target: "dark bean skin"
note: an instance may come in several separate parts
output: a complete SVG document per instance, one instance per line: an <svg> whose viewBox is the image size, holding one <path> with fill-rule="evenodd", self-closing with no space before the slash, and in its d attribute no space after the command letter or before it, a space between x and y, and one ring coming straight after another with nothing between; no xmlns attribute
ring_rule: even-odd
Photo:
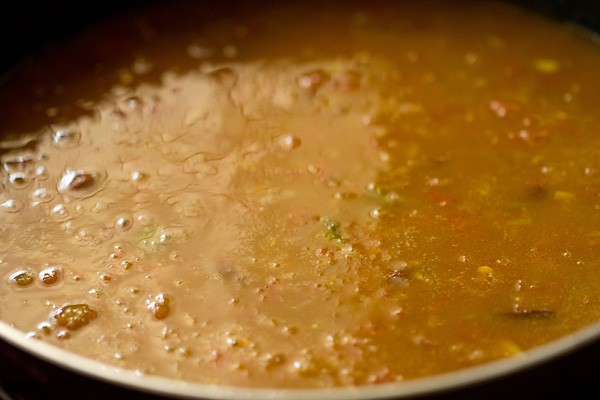
<svg viewBox="0 0 600 400"><path fill-rule="evenodd" d="M550 319L556 317L556 312L548 309L529 309L525 310L518 310L510 312L504 313L502 314L503 316L519 320L535 320Z"/></svg>

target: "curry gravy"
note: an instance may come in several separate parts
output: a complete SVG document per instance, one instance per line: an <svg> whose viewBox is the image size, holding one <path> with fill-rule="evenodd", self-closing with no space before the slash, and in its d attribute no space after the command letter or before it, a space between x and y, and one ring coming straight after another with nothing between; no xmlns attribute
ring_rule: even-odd
<svg viewBox="0 0 600 400"><path fill-rule="evenodd" d="M147 374L197 382L253 387L317 387L361 385L410 380L511 357L591 324L600 318L600 91L600 53L595 42L574 27L537 16L508 4L493 2L381 2L309 9L295 5L266 5L224 18L212 18L201 5L166 6L89 31L45 55L4 85L0 151L0 318L32 337L99 361ZM178 24L164 21L170 6Z"/></svg>

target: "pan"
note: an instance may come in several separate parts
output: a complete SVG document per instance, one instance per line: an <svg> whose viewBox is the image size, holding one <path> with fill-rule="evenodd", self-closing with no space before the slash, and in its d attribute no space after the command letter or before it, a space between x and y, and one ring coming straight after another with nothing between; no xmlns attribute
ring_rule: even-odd
<svg viewBox="0 0 600 400"><path fill-rule="evenodd" d="M600 395L596 363L600 353L600 322L590 325L572 334L525 352L523 357L505 359L466 369L400 383L392 383L361 387L314 389L251 389L208 385L139 374L133 371L123 370L88 359L44 343L27 338L24 333L0 321L0 396L3 400L60 398L103 399L279 399L406 399L410 398L445 399L497 399L534 397L541 398L588 398ZM112 26L114 22L129 18L134 20L146 10L165 3L155 0L122 2L106 1L98 4L58 3L35 5L23 2L4 14L0 34L2 38L4 55L0 63L3 84L10 90L10 81L36 62L38 56L45 57L58 55L56 77L32 73L32 85L47 79L58 79L66 74L78 73L98 63L103 56L133 52L136 41L112 36L104 54L93 51L74 62L61 47L61 43L94 33L88 29L97 26ZM595 1L574 0L570 1L514 0L513 4L548 17L575 24L590 35L600 31L600 4ZM195 3L199 12L192 18L204 18L227 15L242 15L267 7L270 2L220 2L204 1ZM6 103L0 117L18 119L19 112ZM95 89L100 93L110 81Z"/></svg>

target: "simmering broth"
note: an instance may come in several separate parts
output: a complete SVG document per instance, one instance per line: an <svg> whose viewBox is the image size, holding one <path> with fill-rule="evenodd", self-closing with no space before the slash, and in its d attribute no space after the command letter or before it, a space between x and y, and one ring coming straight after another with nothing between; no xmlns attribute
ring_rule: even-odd
<svg viewBox="0 0 600 400"><path fill-rule="evenodd" d="M343 8L271 4L227 18L208 18L203 5L167 6L96 28L44 56L6 84L0 96L8 105L2 117L0 216L0 318L32 337L109 364L149 374L204 383L256 387L326 387L398 382L452 371L516 355L599 320L600 172L599 53L596 42L575 28L499 2L378 2L372 4L349 3Z"/></svg>

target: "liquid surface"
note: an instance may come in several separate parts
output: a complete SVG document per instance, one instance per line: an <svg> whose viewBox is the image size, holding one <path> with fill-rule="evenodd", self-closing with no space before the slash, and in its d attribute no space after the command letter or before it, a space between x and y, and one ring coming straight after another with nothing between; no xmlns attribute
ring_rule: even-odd
<svg viewBox="0 0 600 400"><path fill-rule="evenodd" d="M600 52L593 41L573 27L539 17L507 4L486 2L421 2L417 5L385 1L336 9L277 5L193 24L207 11L200 4L184 11L167 8L140 14L88 32L52 52L6 83L2 91L0 222L0 318L33 337L94 359L143 373L199 382L252 387L329 387L403 381L456 370L515 355L586 326L600 319L600 109Z"/></svg>

